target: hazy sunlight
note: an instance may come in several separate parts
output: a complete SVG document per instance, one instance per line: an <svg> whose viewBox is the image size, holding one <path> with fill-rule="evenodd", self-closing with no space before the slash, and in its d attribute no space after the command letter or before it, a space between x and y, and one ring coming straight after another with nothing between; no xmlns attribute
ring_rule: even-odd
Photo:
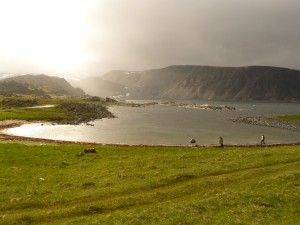
<svg viewBox="0 0 300 225"><path fill-rule="evenodd" d="M49 1L29 0L25 1L19 0L0 0L1 5L0 10L0 25L1 29L0 46L0 56L3 56L15 59L36 62L45 67L59 69L67 69L71 67L75 67L85 62L87 58L84 47L85 37L88 28L87 23L87 14L89 9L93 6L94 0L77 1L71 0L53 0Z"/></svg>

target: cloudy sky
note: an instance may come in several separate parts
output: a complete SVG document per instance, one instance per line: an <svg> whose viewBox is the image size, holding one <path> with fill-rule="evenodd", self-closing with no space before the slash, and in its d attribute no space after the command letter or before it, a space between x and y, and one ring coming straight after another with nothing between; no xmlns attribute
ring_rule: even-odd
<svg viewBox="0 0 300 225"><path fill-rule="evenodd" d="M0 72L23 73L37 73L54 74L63 76L84 75L100 75L112 69L140 70L164 67L177 64L224 66L266 65L300 69L300 0L294 0L121 0L0 0Z"/></svg>

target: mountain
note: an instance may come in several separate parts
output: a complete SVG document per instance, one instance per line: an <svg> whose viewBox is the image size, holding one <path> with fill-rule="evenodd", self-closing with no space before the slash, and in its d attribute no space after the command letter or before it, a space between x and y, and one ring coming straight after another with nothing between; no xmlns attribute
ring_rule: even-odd
<svg viewBox="0 0 300 225"><path fill-rule="evenodd" d="M7 95L18 94L33 95L44 96L53 95L60 96L64 95L71 96L81 96L85 95L84 91L79 88L75 88L70 85L66 80L62 78L43 75L24 75L20 76L16 76L0 80L0 95Z"/></svg>
<svg viewBox="0 0 300 225"><path fill-rule="evenodd" d="M161 69L157 69L142 71L128 71L118 70L109 72L101 77L98 81L99 89L104 82L109 82L120 87L117 91L106 92L110 95L127 95L131 99L198 99L252 101L252 100L275 101L300 101L300 71L284 68L263 66L233 67L190 66L179 65L177 66L172 66Z"/></svg>
<svg viewBox="0 0 300 225"><path fill-rule="evenodd" d="M108 97L109 96L118 96L123 95L126 91L125 87L121 84L107 80L104 80L100 77L91 77L87 78L81 79L77 81L73 80L69 80L70 83L75 86L79 87L84 90L87 94L94 96Z"/></svg>
<svg viewBox="0 0 300 225"><path fill-rule="evenodd" d="M0 80L12 77L17 76L19 76L23 74L9 73L0 73Z"/></svg>

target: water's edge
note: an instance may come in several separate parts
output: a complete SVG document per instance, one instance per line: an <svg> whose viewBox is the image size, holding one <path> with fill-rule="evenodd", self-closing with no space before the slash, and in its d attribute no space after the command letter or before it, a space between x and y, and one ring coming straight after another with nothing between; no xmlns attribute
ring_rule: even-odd
<svg viewBox="0 0 300 225"><path fill-rule="evenodd" d="M257 146L260 142L260 138L263 133L266 137L266 142L268 145L289 144L300 143L299 131L287 130L274 127L259 126L251 124L239 123L231 122L237 118L252 118L294 114L299 114L300 110L300 104L278 103L255 103L221 102L225 105L233 107L237 110L206 110L183 108L168 106L152 106L139 108L131 107L113 107L109 109L118 117L114 119L105 119L93 121L92 126L80 125L53 125L45 123L41 127L41 123L27 124L14 128L6 129L5 134L30 138L58 140L70 142L129 145L133 145L142 146L146 145L153 146L190 146L189 139L194 138L198 146L217 146L219 137L222 136L224 140L224 144L228 146ZM214 102L215 105L220 105L220 102ZM200 104L208 104L205 102L200 102Z"/></svg>

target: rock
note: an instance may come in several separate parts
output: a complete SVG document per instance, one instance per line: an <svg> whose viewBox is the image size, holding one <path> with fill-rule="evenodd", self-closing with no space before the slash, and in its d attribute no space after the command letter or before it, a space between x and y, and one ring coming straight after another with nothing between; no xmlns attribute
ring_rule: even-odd
<svg viewBox="0 0 300 225"><path fill-rule="evenodd" d="M94 148L86 148L85 150L84 148L84 153L96 153L96 149Z"/></svg>

